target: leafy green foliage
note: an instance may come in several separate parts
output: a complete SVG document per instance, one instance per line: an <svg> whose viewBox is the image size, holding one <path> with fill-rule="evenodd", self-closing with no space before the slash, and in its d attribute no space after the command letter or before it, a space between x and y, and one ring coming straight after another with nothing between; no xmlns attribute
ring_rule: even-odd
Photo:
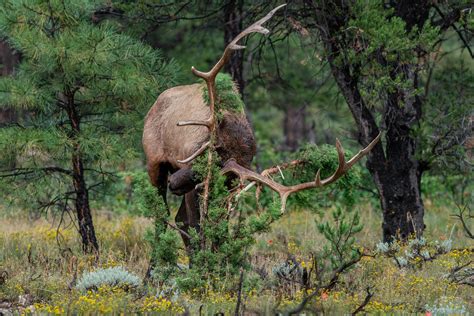
<svg viewBox="0 0 474 316"><path fill-rule="evenodd" d="M228 190L225 177L220 174L220 170L217 165L213 165L211 171L211 178L208 210L205 220L201 222L200 231L193 231L191 242L193 246L191 261L192 266L187 275L177 278L178 283L183 289L188 290L198 287L200 283L221 276L236 276L240 268L246 264L246 258L245 253L254 242L255 234L269 227L260 223L268 221L268 217L253 216L249 218L239 210L237 205L233 205L237 209L230 209L228 204L229 200ZM197 159L192 169L202 176L204 171L207 176L207 170L203 168L208 155L203 155Z"/></svg>
<svg viewBox="0 0 474 316"><path fill-rule="evenodd" d="M406 23L403 19L395 15L393 9L385 8L382 3L373 1L356 2L351 9L354 16L348 23L347 28L341 31L340 36L349 38L350 44L342 48L344 55L340 55L339 60L335 60L337 64L348 63L354 66L353 72L361 78L361 92L369 107L380 107L380 100L386 99L388 94L394 93L398 90L409 91L408 95L412 97L421 93L420 89L414 90L413 78L407 78L403 72L395 68L400 64L415 65L418 57L414 52L418 50L431 51L439 37L439 28L430 25L429 20L420 28L414 26L408 30ZM403 103L398 104L402 107Z"/></svg>
<svg viewBox="0 0 474 316"><path fill-rule="evenodd" d="M0 151L7 153L0 158L2 163L12 168L2 171L2 181L7 180L7 185L28 186L46 175L50 180L41 181L42 187L35 186L36 194L22 194L24 190L4 191L6 197L14 193L22 196L17 202L25 202L28 206L45 192L45 196L57 196L59 200L67 199L70 189L71 155L79 153L85 166L86 182L97 189L115 178L109 176L125 161L138 157L142 120L147 110L160 91L174 83L175 62L165 62L159 52L141 42L121 33L112 23L104 22L95 25L92 19L94 10L103 3L95 0L59 1L23 0L19 1L3 1L0 5L0 33L24 56L14 75L0 79L0 105L25 111L17 125L0 129ZM49 204L44 199L39 205Z"/></svg>
<svg viewBox="0 0 474 316"><path fill-rule="evenodd" d="M301 151L295 155L297 159L304 161L304 163L296 168L295 173L297 176L295 180L302 182L306 182L314 180L315 175L318 170L321 170L321 179L327 178L334 173L338 166L338 157L336 147L329 145L325 145L319 146L308 144L300 150ZM341 196L343 203L350 207L355 204L355 195L354 188L360 179L359 171L357 166L354 166L341 178L332 186L332 190ZM345 158L347 162L353 155L351 151L345 151ZM314 195L314 192L308 191L300 194L304 197L305 194Z"/></svg>
<svg viewBox="0 0 474 316"><path fill-rule="evenodd" d="M168 217L167 213L166 206L161 195L159 194L157 189L150 184L148 177L145 173L141 173L136 175L135 176L134 192L136 197L136 203L140 212L139 213L147 217L151 217L161 219Z"/></svg>
<svg viewBox="0 0 474 316"><path fill-rule="evenodd" d="M301 191L289 197L288 208L302 209L305 208L319 211L323 208L329 207L336 201L344 204L351 208L362 196L355 188L360 181L360 171L358 166L353 166L345 175L329 186L312 190L307 190ZM317 171L321 169L321 179L328 177L338 168L338 159L336 147L329 145L318 146L313 144L306 144L302 149L292 155L292 159L302 161L299 165L283 170L281 174L274 174L276 180L279 176L283 175L284 179L278 180L287 185L292 185L304 182L309 182L314 181ZM265 205L272 200L270 195L264 193L260 202ZM354 155L350 151L346 151L345 154L346 161Z"/></svg>

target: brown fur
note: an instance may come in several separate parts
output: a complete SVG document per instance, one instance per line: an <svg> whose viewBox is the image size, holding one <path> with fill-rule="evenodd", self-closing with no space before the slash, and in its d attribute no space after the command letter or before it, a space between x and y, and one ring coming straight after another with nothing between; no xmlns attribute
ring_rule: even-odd
<svg viewBox="0 0 474 316"><path fill-rule="evenodd" d="M177 126L178 121L195 120L206 120L210 117L209 107L204 103L201 83L182 86L174 87L163 92L149 111L145 119L143 138L143 144L147 162L148 174L153 185L166 190L166 186L168 173L184 168L189 168L190 164L182 164L177 160L183 160L190 156L204 143L209 139L209 130L203 126ZM235 158L239 164L249 167L256 149L253 133L244 114L239 114L231 112L225 112L218 128L216 149L223 162L231 158Z"/></svg>

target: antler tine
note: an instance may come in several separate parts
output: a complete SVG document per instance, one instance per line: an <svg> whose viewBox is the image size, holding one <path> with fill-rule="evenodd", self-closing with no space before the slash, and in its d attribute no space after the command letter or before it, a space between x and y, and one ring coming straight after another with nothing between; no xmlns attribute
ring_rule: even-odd
<svg viewBox="0 0 474 316"><path fill-rule="evenodd" d="M209 128L210 128L210 121L208 120L204 121L198 120L191 120L187 121L179 121L177 124L177 126L188 126L192 125L199 126L205 126Z"/></svg>
<svg viewBox="0 0 474 316"><path fill-rule="evenodd" d="M248 27L234 38L226 47L222 56L209 72L198 71L193 65L191 69L194 75L203 79L206 81L209 94L209 105L211 113L211 117L208 121L204 121L199 124L207 126L212 131L215 121L214 117L215 115L214 111L215 89L215 78L220 71L231 56L232 51L243 49L246 47L236 44L244 37L252 33L257 33L268 34L269 30L263 27L262 24L269 20L277 10L287 5L283 4L273 9L264 17ZM183 125L197 125L195 124L182 124Z"/></svg>
<svg viewBox="0 0 474 316"><path fill-rule="evenodd" d="M190 156L187 158L183 160L177 160L177 162L186 164L187 163L188 163L194 159L206 150L210 145L210 141L209 141L205 143L199 148L199 149Z"/></svg>
<svg viewBox="0 0 474 316"><path fill-rule="evenodd" d="M382 135L380 131L379 133L374 140L370 143L365 148L361 150L353 157L346 163L347 168L350 168L356 163L363 157L369 153L371 149L375 146L380 139Z"/></svg>
<svg viewBox="0 0 474 316"><path fill-rule="evenodd" d="M323 180L321 180L320 175L320 169L317 171L314 183L315 183L315 187L320 187L329 184L333 182L343 175L349 168L346 168L347 165L345 161L344 150L344 149L341 143L340 143L339 139L336 139L336 148L338 156L338 167L334 173L328 178Z"/></svg>
<svg viewBox="0 0 474 316"><path fill-rule="evenodd" d="M344 155L344 150L342 145L338 139L336 139L336 148L338 155L338 167L334 173L329 177L323 180L320 179L320 170L317 171L316 176L314 182L303 183L298 185L293 186L292 191L296 192L304 189L311 188L321 187L330 184L334 182L342 176L355 164L363 157L369 153L370 151L381 138L381 133L379 133L375 139L367 146L361 150L346 163Z"/></svg>
<svg viewBox="0 0 474 316"><path fill-rule="evenodd" d="M193 74L205 80L213 79L222 68L225 64L230 56L233 50L238 50L243 49L246 47L237 44L241 39L250 34L255 33L268 34L269 30L262 26L262 24L268 21L275 13L277 11L287 4L282 4L272 10L264 17L254 23L248 27L236 36L226 47L222 56L213 68L208 72L202 72L192 67Z"/></svg>
<svg viewBox="0 0 474 316"><path fill-rule="evenodd" d="M336 140L336 146L338 154L338 158L339 164L337 170L328 178L321 180L320 175L320 170L317 171L314 181L299 184L291 186L285 186L264 175L255 172L251 170L238 165L234 159L227 161L221 172L224 174L232 172L239 176L242 181L245 180L255 181L267 186L280 195L281 203L281 211L284 212L286 208L286 201L290 194L307 189L322 187L334 182L347 172L353 165L370 152L370 151L381 138L381 132L368 146L361 150L347 162L345 161L343 148L339 140Z"/></svg>
<svg viewBox="0 0 474 316"><path fill-rule="evenodd" d="M238 175L242 181L247 180L252 180L264 184L269 187L273 190L281 195L288 190L286 186L274 181L269 178L262 175L244 167L238 164L235 159L229 159L225 164L223 169L221 171L222 174L226 174L230 172L234 173Z"/></svg>
<svg viewBox="0 0 474 316"><path fill-rule="evenodd" d="M283 4L273 9L264 17L254 23L239 34L229 45L230 46L235 46L231 49L241 49L246 47L237 45L237 47L235 47L238 41L247 35L252 33L257 32L264 34L268 34L269 30L263 27L262 28L262 24L269 20L275 13L277 11L283 7L287 4Z"/></svg>

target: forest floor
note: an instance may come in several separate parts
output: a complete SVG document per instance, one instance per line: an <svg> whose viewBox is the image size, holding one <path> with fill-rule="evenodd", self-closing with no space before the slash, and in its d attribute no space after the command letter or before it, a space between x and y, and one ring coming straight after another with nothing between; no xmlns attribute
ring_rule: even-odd
<svg viewBox="0 0 474 316"><path fill-rule="evenodd" d="M119 266L142 278L146 275L149 259L150 247L145 238L145 233L152 223L146 218L125 214L116 214L109 211L96 211L96 229L101 251L98 257L82 254L78 237L73 225L57 230L58 218L47 220L42 218L34 220L18 216L4 216L0 218L0 314L20 314L111 313L178 314L188 310L191 315L201 314L212 315L221 312L227 315L234 314L237 298L237 291L229 291L230 286L223 281L222 292L214 286L192 293L160 292L159 284L149 283L133 290L109 287L100 288L95 291L81 292L72 285L76 274L79 279L84 271ZM405 267L399 267L393 258L379 254L372 257L365 257L344 274L336 287L330 291L319 292L308 305L316 311L332 314L351 313L361 306L369 291L372 295L363 310L369 313L397 313L414 312L429 315L438 313L451 314L461 314L474 311L473 286L461 284L455 270L461 267L460 271L472 271L474 259L472 241L465 237L460 224L451 215L455 211L448 206L438 207L427 201L425 240L431 242L452 239L452 247L445 253L427 261L417 259ZM293 257L303 268L311 266L313 253L321 251L324 241L317 229L316 221L320 216L306 211L289 212L266 233L260 236L249 255L253 268L262 279L259 287L245 289L242 294L242 306L248 315L269 314L285 311L299 304L307 293L297 281L279 279L274 275L275 268ZM357 245L364 249L374 251L381 238L381 216L368 205L360 208L364 229L357 235ZM180 263L187 264L188 259L182 252L179 258Z"/></svg>

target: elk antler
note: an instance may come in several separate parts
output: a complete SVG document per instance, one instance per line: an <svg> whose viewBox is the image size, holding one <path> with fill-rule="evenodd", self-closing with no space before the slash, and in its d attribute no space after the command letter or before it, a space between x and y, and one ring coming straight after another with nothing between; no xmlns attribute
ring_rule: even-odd
<svg viewBox="0 0 474 316"><path fill-rule="evenodd" d="M336 141L336 146L339 164L337 170L328 178L321 180L320 175L320 170L318 170L313 181L290 186L286 186L274 181L265 175L265 171L260 174L241 166L233 159L228 160L225 164L221 174L234 173L240 177L241 181L248 180L258 182L269 187L271 189L280 195L281 203L281 211L284 212L286 207L286 202L289 195L293 193L308 189L322 187L332 183L342 176L356 163L370 151L381 138L381 132L368 146L361 150L347 162L345 161L343 148L338 138Z"/></svg>
<svg viewBox="0 0 474 316"><path fill-rule="evenodd" d="M226 47L222 56L219 60L209 72L202 72L192 67L192 71L194 75L203 79L206 81L209 97L210 117L206 120L197 120L181 121L176 124L179 126L196 125L205 126L212 132L215 128L216 119L215 118L215 97L216 93L215 86L215 79L218 73L229 59L233 51L243 49L246 47L238 44L239 41L246 36L253 33L269 34L269 30L263 27L262 24L269 20L274 14L278 10L287 4L283 4L273 9L264 17L248 27L234 38ZM177 160L181 163L188 163L201 154L205 149L212 144L208 141L189 157L183 160Z"/></svg>

